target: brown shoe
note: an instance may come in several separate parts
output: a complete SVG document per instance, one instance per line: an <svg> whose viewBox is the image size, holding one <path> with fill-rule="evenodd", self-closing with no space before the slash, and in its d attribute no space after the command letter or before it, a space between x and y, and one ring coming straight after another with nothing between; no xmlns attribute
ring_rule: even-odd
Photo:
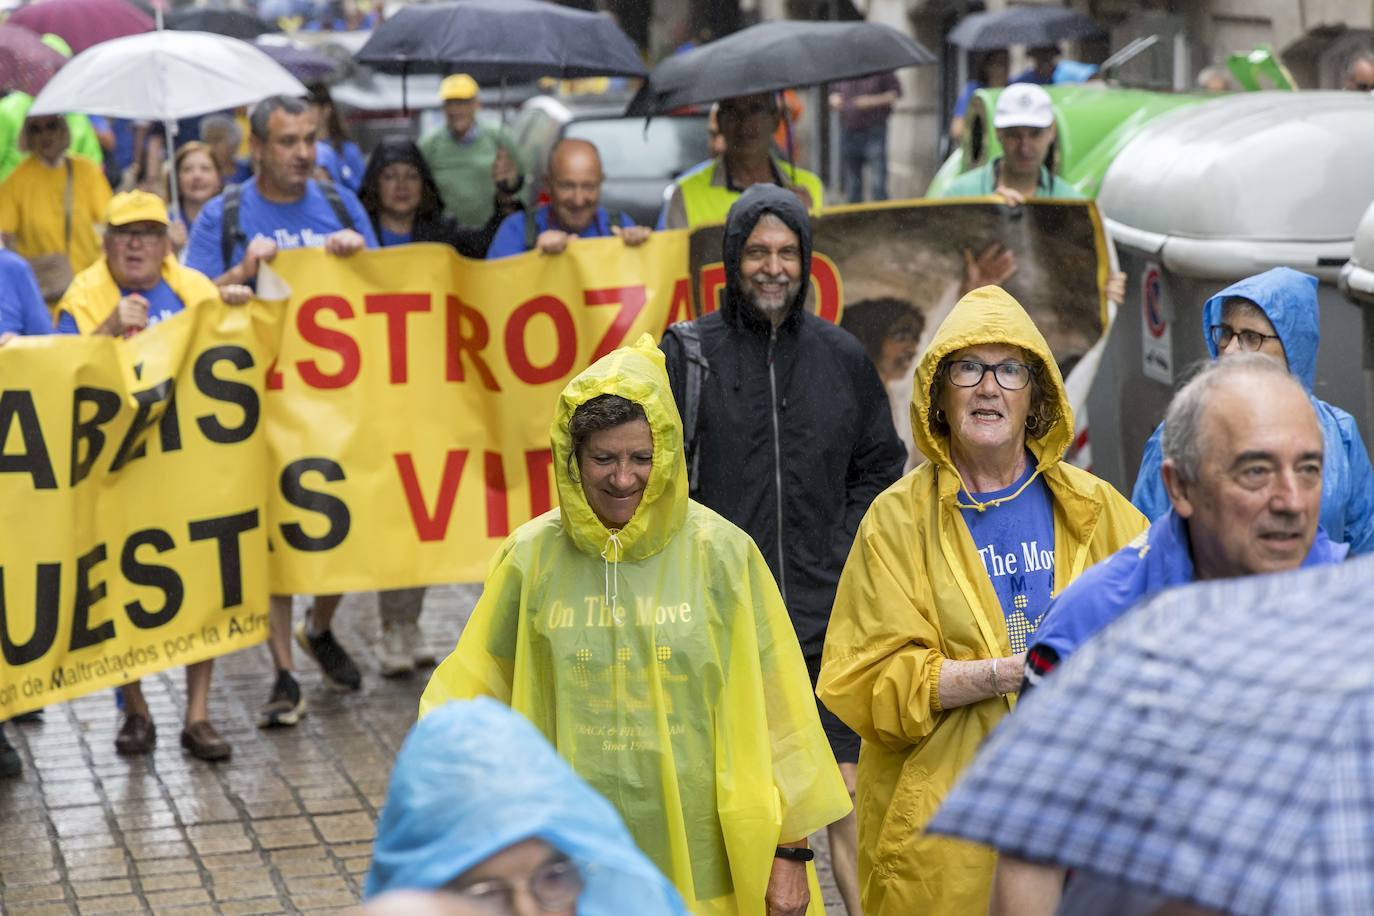
<svg viewBox="0 0 1374 916"><path fill-rule="evenodd" d="M151 752L156 744L156 727L149 717L138 714L128 714L115 739L116 752L122 755L143 755Z"/></svg>
<svg viewBox="0 0 1374 916"><path fill-rule="evenodd" d="M230 745L223 739L209 721L199 721L182 730L181 736L181 745L193 756L201 760L212 761L224 760L230 757L232 752Z"/></svg>

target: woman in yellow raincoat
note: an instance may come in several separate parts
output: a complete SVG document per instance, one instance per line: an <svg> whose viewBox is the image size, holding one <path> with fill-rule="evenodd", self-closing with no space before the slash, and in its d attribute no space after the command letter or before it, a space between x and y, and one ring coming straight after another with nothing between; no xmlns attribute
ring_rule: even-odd
<svg viewBox="0 0 1374 916"><path fill-rule="evenodd" d="M676 885L693 914L765 914L765 901L805 905L808 884L812 913L823 911L812 868L776 855L780 846L803 845L808 834L845 816L851 804L818 719L803 658L776 584L751 538L722 517L689 499L680 422L659 350L646 334L634 347L613 351L574 379L561 395L551 433L560 506L514 531L493 561L482 595L453 653L437 668L421 700L421 716L447 700L490 694L532 720L576 771L618 808L638 845Z"/></svg>
<svg viewBox="0 0 1374 916"><path fill-rule="evenodd" d="M941 326L916 369L911 421L917 444L929 459L876 498L859 529L841 578L827 635L817 693L826 706L863 737L857 788L860 884L866 916L916 913L961 915L987 912L995 860L992 850L926 834L923 829L986 735L1010 709L1022 678L1025 645L1053 595L1146 528L1145 519L1110 485L1060 460L1073 435L1072 416L1059 371L1043 337L1020 305L1000 287L982 287L964 296Z"/></svg>

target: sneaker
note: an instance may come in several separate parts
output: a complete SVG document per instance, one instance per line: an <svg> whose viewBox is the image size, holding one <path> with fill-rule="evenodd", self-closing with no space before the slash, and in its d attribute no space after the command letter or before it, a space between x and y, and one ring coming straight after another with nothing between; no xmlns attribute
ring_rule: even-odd
<svg viewBox="0 0 1374 916"><path fill-rule="evenodd" d="M305 711L305 704L298 683L289 671L280 670L268 701L260 710L258 724L262 728L295 726Z"/></svg>
<svg viewBox="0 0 1374 916"><path fill-rule="evenodd" d="M416 667L426 667L433 666L436 662L435 653L426 646L420 629L416 621L400 625L407 653Z"/></svg>
<svg viewBox="0 0 1374 916"><path fill-rule="evenodd" d="M0 727L0 778L19 778L22 774L22 761L18 752L10 743L2 727Z"/></svg>
<svg viewBox="0 0 1374 916"><path fill-rule="evenodd" d="M389 678L407 675L413 672L415 665L406 638L405 625L401 624L383 625L381 645L378 653L379 667L381 675Z"/></svg>
<svg viewBox="0 0 1374 916"><path fill-rule="evenodd" d="M127 715L115 739L116 752L121 755L132 756L148 754L154 749L156 742L156 728L150 718L144 715L131 713Z"/></svg>
<svg viewBox="0 0 1374 916"><path fill-rule="evenodd" d="M309 635L307 622L303 621L295 629L296 641L320 666L327 680L336 686L344 689L357 690L361 687L361 673L347 652L335 640L330 629L317 636Z"/></svg>
<svg viewBox="0 0 1374 916"><path fill-rule="evenodd" d="M227 759L232 755L231 747L208 721L198 721L183 729L181 736L181 745L193 756L204 761L217 761Z"/></svg>
<svg viewBox="0 0 1374 916"><path fill-rule="evenodd" d="M44 708L40 708L16 715L10 720L17 723L35 723L43 721Z"/></svg>

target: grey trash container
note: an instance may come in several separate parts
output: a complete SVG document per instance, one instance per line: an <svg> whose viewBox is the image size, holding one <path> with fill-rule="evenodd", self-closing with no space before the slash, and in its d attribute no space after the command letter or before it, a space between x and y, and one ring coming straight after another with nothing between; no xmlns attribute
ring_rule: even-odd
<svg viewBox="0 0 1374 916"><path fill-rule="evenodd" d="M1145 442L1163 416L1172 394L1207 355L1200 314L1205 300L1229 283L1280 265L1318 275L1321 334L1315 394L1355 415L1369 447L1371 426L1362 363L1363 310L1336 287L1340 271L1351 256L1356 227L1374 196L1374 171L1368 158L1374 146L1374 98L1359 92L1264 92L1235 94L1170 113L1146 127L1111 163L1097 200L1128 278L1126 299L1110 331L1102 362L1088 399L1093 470L1129 495ZM1369 265L1374 268L1374 227L1367 227Z"/></svg>

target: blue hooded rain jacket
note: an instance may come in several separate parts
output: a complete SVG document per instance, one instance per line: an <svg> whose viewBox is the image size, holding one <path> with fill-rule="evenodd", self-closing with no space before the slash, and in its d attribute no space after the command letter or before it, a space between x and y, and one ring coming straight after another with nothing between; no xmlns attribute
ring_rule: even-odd
<svg viewBox="0 0 1374 916"><path fill-rule="evenodd" d="M448 703L415 724L399 752L378 826L374 854L364 891L367 898L398 889L437 889L499 851L528 838L538 837L570 857L580 868L585 884L576 909L579 916L623 913L629 900L635 912L655 916L686 916L677 891L635 845L614 807L572 771L528 720L492 699Z"/></svg>
<svg viewBox="0 0 1374 916"><path fill-rule="evenodd" d="M1203 331L1211 358L1218 355L1207 329L1221 322L1225 301L1234 298L1247 299L1264 311L1282 342L1290 370L1307 390L1325 439L1325 451L1320 524L1332 541L1348 543L1352 556L1374 551L1374 471L1355 420L1349 413L1312 395L1319 340L1317 277L1281 266L1234 283L1206 301L1202 314ZM1161 476L1163 426L1162 422L1147 441L1132 495L1132 503L1152 521L1161 518L1171 507Z"/></svg>

